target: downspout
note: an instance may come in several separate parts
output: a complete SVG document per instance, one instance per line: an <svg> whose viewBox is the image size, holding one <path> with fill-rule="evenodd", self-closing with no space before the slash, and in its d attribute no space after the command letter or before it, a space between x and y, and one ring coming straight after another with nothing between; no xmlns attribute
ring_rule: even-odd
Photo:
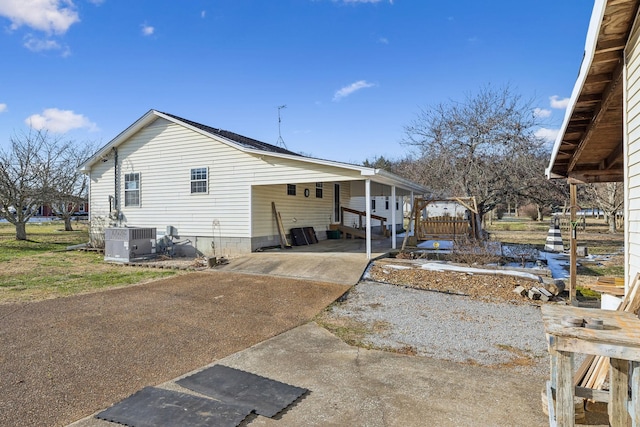
<svg viewBox="0 0 640 427"><path fill-rule="evenodd" d="M115 220L119 220L120 214L119 206L120 206L119 200L118 181L118 152L116 146L112 149L114 153L114 202Z"/></svg>

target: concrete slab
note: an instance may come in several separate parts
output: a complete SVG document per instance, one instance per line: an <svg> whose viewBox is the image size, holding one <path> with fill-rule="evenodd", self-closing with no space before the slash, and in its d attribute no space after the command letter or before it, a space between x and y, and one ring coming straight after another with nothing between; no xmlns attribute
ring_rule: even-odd
<svg viewBox="0 0 640 427"><path fill-rule="evenodd" d="M366 258L365 254L355 253L329 252L306 252L283 250L281 251L253 253L231 259L228 265L217 267L218 271L223 271L248 274L264 275L302 279L350 285L354 285L359 281L369 262Z"/></svg>
<svg viewBox="0 0 640 427"><path fill-rule="evenodd" d="M275 420L259 416L249 419L245 426L342 426L347 425L386 426L419 426L423 425L456 426L488 425L495 426L546 426L549 422L541 410L540 395L542 384L539 378L523 375L507 369L496 369L351 347L314 323L309 323L215 362L311 390L304 398L295 403ZM92 418L87 418L74 423L72 427L108 427L114 425ZM159 386L169 389L185 391L172 381Z"/></svg>
<svg viewBox="0 0 640 427"><path fill-rule="evenodd" d="M505 369L494 369L425 358L351 347L314 323L309 323L251 348L223 359L219 363L245 370L309 389L310 393L285 413L279 421L258 417L248 424L252 426L298 426L355 425L378 426L462 426L481 425L504 426L548 426L548 420L541 410L539 397L542 384L540 380Z"/></svg>

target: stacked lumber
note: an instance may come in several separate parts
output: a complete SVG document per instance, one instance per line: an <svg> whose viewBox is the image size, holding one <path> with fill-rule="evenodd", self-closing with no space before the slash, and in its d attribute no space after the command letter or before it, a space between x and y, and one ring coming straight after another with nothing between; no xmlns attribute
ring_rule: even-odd
<svg viewBox="0 0 640 427"><path fill-rule="evenodd" d="M595 356L588 356L574 375L574 386L598 390L603 390L608 386L610 362L609 357ZM632 313L637 315L640 308L640 287L639 283L640 278L640 274L637 274L627 294L621 303L617 310ZM615 287L615 279L613 283Z"/></svg>
<svg viewBox="0 0 640 427"><path fill-rule="evenodd" d="M586 288L598 292L616 296L624 296L624 278L612 277L600 277L595 284L582 285Z"/></svg>

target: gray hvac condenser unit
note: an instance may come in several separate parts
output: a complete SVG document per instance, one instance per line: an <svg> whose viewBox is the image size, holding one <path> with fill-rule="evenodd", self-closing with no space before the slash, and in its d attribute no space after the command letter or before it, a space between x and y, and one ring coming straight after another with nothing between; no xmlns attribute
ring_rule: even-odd
<svg viewBox="0 0 640 427"><path fill-rule="evenodd" d="M105 261L111 261L128 262L139 259L147 259L155 257L156 253L156 228L107 228L105 231Z"/></svg>

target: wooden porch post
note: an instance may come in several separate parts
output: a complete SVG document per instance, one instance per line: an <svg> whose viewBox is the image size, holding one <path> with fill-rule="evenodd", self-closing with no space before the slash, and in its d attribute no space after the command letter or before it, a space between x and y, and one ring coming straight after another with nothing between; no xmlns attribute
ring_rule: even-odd
<svg viewBox="0 0 640 427"><path fill-rule="evenodd" d="M397 204L396 195L396 189L395 185L391 187L391 197L392 201L391 206L392 211L391 214L391 234L392 244L391 248L395 250L397 246L396 239L396 202Z"/></svg>
<svg viewBox="0 0 640 427"><path fill-rule="evenodd" d="M371 244L371 184L371 180L366 178L365 183L365 196L366 204L365 202L366 222L366 251L367 259L370 260L372 251Z"/></svg>
<svg viewBox="0 0 640 427"><path fill-rule="evenodd" d="M571 302L575 301L576 297L577 262L577 230L575 226L576 224L577 208L578 207L577 200L577 184L572 182L570 185L570 269L569 292L569 301Z"/></svg>

